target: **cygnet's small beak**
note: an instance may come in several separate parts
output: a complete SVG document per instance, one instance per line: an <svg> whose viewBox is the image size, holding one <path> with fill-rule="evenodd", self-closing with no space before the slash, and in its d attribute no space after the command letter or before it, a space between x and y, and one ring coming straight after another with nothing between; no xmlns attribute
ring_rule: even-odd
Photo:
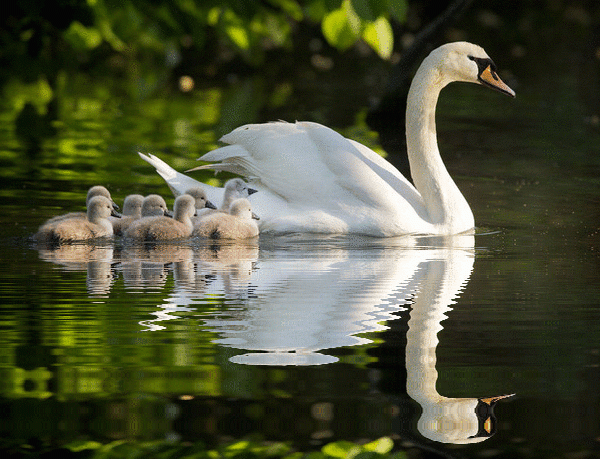
<svg viewBox="0 0 600 459"><path fill-rule="evenodd" d="M207 200L206 200L205 204L205 208L213 209L217 209L217 208L211 201Z"/></svg>
<svg viewBox="0 0 600 459"><path fill-rule="evenodd" d="M252 213L252 219L259 220L261 219L253 212Z"/></svg>
<svg viewBox="0 0 600 459"><path fill-rule="evenodd" d="M164 212L164 216L166 216L171 218L175 217L174 216L173 212L167 209Z"/></svg>
<svg viewBox="0 0 600 459"><path fill-rule="evenodd" d="M117 211L114 206L113 206L111 210L111 216L119 218L123 217L122 216L122 214L118 212ZM117 208L118 210L118 205Z"/></svg>
<svg viewBox="0 0 600 459"><path fill-rule="evenodd" d="M248 196L249 196L259 191L257 190L252 188L248 188Z"/></svg>
<svg viewBox="0 0 600 459"><path fill-rule="evenodd" d="M117 210L121 209L120 208L115 202L111 200L111 202L113 209Z"/></svg>

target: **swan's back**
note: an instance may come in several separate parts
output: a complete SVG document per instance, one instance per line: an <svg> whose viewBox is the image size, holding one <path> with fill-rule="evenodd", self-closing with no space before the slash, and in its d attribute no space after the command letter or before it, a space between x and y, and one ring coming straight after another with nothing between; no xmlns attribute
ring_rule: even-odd
<svg viewBox="0 0 600 459"><path fill-rule="evenodd" d="M259 229L256 221L258 218L253 214L250 202L245 197L234 201L230 207L230 213L218 212L212 213L201 218L194 226L194 230L192 234L195 237L215 239L245 239L255 237L259 234Z"/></svg>
<svg viewBox="0 0 600 459"><path fill-rule="evenodd" d="M104 237L109 237L113 235L113 228L111 223L108 219L114 209L111 201L103 196L94 196L89 202L85 220L77 216L70 218L65 218L51 222L47 222L41 226L35 236L36 241L51 243L57 243L86 240Z"/></svg>

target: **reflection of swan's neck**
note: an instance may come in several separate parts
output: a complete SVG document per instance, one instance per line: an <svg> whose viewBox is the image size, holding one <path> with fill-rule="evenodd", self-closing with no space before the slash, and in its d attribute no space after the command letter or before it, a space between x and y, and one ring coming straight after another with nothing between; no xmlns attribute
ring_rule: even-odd
<svg viewBox="0 0 600 459"><path fill-rule="evenodd" d="M437 143L435 116L436 105L440 91L449 81L444 78L436 67L435 56L431 55L421 65L414 78L408 94L406 120L407 149L412 177L416 187L422 197L429 216L429 222L434 225L440 227L440 233L456 233L471 229L474 225L473 215L468 204L449 174L441 159Z"/></svg>

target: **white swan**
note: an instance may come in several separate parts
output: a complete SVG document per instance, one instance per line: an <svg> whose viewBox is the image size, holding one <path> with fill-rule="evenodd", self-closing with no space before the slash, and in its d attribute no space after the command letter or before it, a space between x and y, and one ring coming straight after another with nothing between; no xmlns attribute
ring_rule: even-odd
<svg viewBox="0 0 600 459"><path fill-rule="evenodd" d="M253 188L260 192L252 197L252 206L261 217L260 232L286 233L291 232L354 233L378 236L392 236L412 233L431 234L456 234L474 229L473 212L443 164L437 145L435 121L435 109L440 90L450 82L461 81L482 84L514 97L515 93L497 76L494 63L480 46L464 42L445 44L431 52L418 69L408 94L406 118L407 149L414 186L396 169L380 156L360 143L345 138L327 127L311 122L254 124L240 127L220 139L228 145L205 154L201 160L215 163L193 169L209 169L232 172L248 178ZM182 185L191 186L190 178L175 171L156 157L140 155L154 165L173 190Z"/></svg>

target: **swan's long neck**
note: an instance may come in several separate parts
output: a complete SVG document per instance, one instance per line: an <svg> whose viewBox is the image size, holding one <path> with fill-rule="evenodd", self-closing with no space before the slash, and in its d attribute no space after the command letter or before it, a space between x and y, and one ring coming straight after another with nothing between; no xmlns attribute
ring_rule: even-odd
<svg viewBox="0 0 600 459"><path fill-rule="evenodd" d="M436 67L435 57L429 56L419 68L408 93L406 121L407 149L412 178L416 187L423 199L429 218L429 222L437 228L436 232L449 234L465 231L474 227L473 214L468 204L449 174L442 160L438 149L436 132L435 109L440 91L449 81L444 78Z"/></svg>

